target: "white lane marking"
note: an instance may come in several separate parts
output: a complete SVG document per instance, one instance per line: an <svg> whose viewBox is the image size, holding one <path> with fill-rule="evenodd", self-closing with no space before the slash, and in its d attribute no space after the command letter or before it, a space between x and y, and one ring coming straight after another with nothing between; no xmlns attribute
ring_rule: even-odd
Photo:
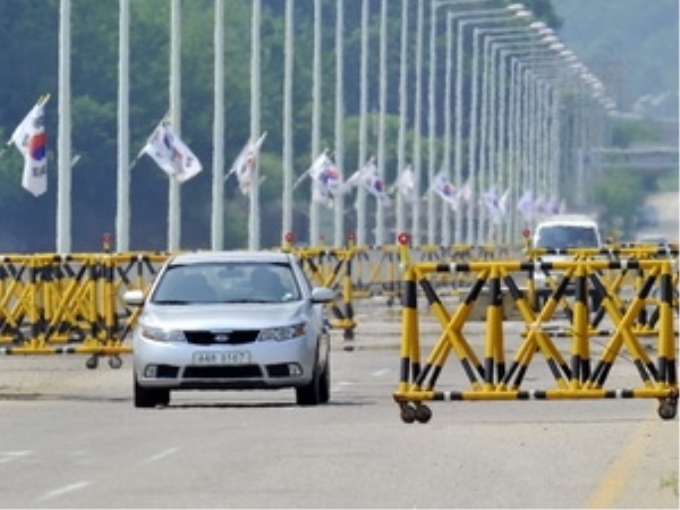
<svg viewBox="0 0 680 510"><path fill-rule="evenodd" d="M71 484L67 485L49 492L42 496L38 501L43 501L61 496L68 493L78 490L90 485L91 481L81 481Z"/></svg>
<svg viewBox="0 0 680 510"><path fill-rule="evenodd" d="M29 450L23 451L10 451L0 452L0 463L8 463L13 461L21 457L27 456L33 452Z"/></svg>
<svg viewBox="0 0 680 510"><path fill-rule="evenodd" d="M140 463L148 463L155 462L175 453L180 449L175 447L164 451L141 460Z"/></svg>
<svg viewBox="0 0 680 510"><path fill-rule="evenodd" d="M385 384L384 382L362 381L355 381L339 380L332 385L331 392L341 392L345 387L358 386L381 386ZM385 368L374 371L370 374L375 378L379 378L391 373L393 370Z"/></svg>

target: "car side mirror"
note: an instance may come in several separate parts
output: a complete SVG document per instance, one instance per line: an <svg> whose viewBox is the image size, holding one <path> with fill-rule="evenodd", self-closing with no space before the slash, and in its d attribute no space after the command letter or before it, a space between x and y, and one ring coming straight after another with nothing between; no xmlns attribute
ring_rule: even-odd
<svg viewBox="0 0 680 510"><path fill-rule="evenodd" d="M326 303L330 302L336 298L336 292L332 289L325 287L316 287L312 289L311 298L313 303Z"/></svg>
<svg viewBox="0 0 680 510"><path fill-rule="evenodd" d="M144 291L139 289L135 289L131 290L127 290L123 295L123 300L127 305L134 306L141 306L144 301Z"/></svg>

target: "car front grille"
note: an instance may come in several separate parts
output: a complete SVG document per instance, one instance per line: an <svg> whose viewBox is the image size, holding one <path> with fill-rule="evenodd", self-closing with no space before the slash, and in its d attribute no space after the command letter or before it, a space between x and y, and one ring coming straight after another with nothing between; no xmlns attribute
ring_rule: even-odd
<svg viewBox="0 0 680 510"><path fill-rule="evenodd" d="M259 334L259 330L237 330L235 331L222 332L206 331L185 331L184 334L188 343L196 345L211 345L215 344L222 345L234 345L251 343L256 341Z"/></svg>
<svg viewBox="0 0 680 510"><path fill-rule="evenodd" d="M261 378L263 374L258 365L236 365L234 366L225 365L221 366L187 366L184 371L183 378L186 379L232 379L255 378Z"/></svg>
<svg viewBox="0 0 680 510"><path fill-rule="evenodd" d="M159 365L157 368L157 373L156 377L160 379L174 379L178 376L179 369L178 367L169 365Z"/></svg>

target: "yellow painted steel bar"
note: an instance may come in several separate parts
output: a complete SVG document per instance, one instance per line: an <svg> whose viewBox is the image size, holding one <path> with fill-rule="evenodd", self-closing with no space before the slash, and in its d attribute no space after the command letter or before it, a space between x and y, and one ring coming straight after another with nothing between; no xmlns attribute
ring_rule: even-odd
<svg viewBox="0 0 680 510"><path fill-rule="evenodd" d="M51 355L85 354L101 356L110 356L133 353L131 346L119 344L105 345L100 345L96 343L93 345L86 345L82 344L74 345L55 346L37 345L29 342L24 345L15 347L0 347L0 354L8 355L6 354L29 356L34 355L38 356Z"/></svg>
<svg viewBox="0 0 680 510"><path fill-rule="evenodd" d="M408 250L408 238L402 236L400 246L400 262L404 283L404 294L402 298L402 335L400 347L400 355L399 378L397 390L394 395L396 400L398 395L406 393L412 378L412 370L419 373L419 364L418 321L416 290L416 274L410 262Z"/></svg>
<svg viewBox="0 0 680 510"><path fill-rule="evenodd" d="M489 302L486 311L486 330L484 350L484 388L488 390L495 386L505 375L505 366L503 332L503 307L500 283L500 273L499 268L495 267L491 270L489 282Z"/></svg>
<svg viewBox="0 0 680 510"><path fill-rule="evenodd" d="M464 300L459 305L451 316L438 298L433 304L433 310L436 316L444 330L443 338L445 338L447 345L452 346L459 360L461 361L473 384L477 384L476 378L472 377L475 373L479 374L483 374L483 366L480 360L477 356L462 332L462 328L471 315L484 284L487 280L489 272L485 270L478 275L477 280Z"/></svg>
<svg viewBox="0 0 680 510"><path fill-rule="evenodd" d="M604 383L609 371L624 344L633 358L635 364L646 386L653 384L650 378L650 372L653 376L656 371L648 355L635 336L632 330L632 324L640 310L645 305L645 300L637 296L623 315L612 301L611 297L607 294L603 300L602 305L615 325L615 330L611 338L606 344L602 354L600 362L593 373L590 380L583 386L587 388L600 388ZM651 283L656 277L659 271L658 267L652 270L648 278ZM596 277L592 282L598 284Z"/></svg>
<svg viewBox="0 0 680 510"><path fill-rule="evenodd" d="M576 284L576 293L571 327L572 343L571 377L570 386L573 390L577 388L590 377L589 327L587 274L585 266L579 266L576 271L575 286Z"/></svg>
<svg viewBox="0 0 680 510"><path fill-rule="evenodd" d="M658 358L660 377L661 381L677 388L678 383L676 369L676 343L673 324L675 319L673 309L673 290L678 288L674 286L672 276L672 269L670 263L664 263L661 269L661 301L659 305L660 313L660 319L658 348L659 358Z"/></svg>
<svg viewBox="0 0 680 510"><path fill-rule="evenodd" d="M438 295L423 274L419 272L420 265L414 269L418 275L418 280L428 299L428 303L443 329L442 333L432 350L425 368L421 376L415 383L414 387L421 388L425 382L426 377L431 376L426 386L429 388L434 387L439 373L446 362L452 349L454 350L473 387L481 385L478 376L483 378L484 370L478 358L462 333L462 327L471 314L480 291L487 277L487 272L481 275L465 300L460 303L453 315L449 314Z"/></svg>
<svg viewBox="0 0 680 510"><path fill-rule="evenodd" d="M657 399L672 398L677 395L677 389L666 387L654 387L652 388L599 389L564 389L560 388L550 389L508 390L501 391L495 390L470 390L454 391L430 390L412 391L399 396L399 401L417 402L432 401L508 401L517 400L521 401L536 400L592 400L603 399L607 400L618 399Z"/></svg>

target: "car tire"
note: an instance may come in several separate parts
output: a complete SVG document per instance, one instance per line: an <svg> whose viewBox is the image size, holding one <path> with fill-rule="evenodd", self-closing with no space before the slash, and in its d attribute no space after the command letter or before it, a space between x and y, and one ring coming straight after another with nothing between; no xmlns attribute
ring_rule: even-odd
<svg viewBox="0 0 680 510"><path fill-rule="evenodd" d="M145 388L141 386L135 375L134 380L134 407L139 408L152 408L158 405L167 406L170 401L170 389L154 388Z"/></svg>
<svg viewBox="0 0 680 510"><path fill-rule="evenodd" d="M324 403L324 395L328 400L329 396L329 377L328 362L320 372L316 367L312 379L307 385L296 388L296 404L302 406L315 406Z"/></svg>
<svg viewBox="0 0 680 510"><path fill-rule="evenodd" d="M330 386L331 382L330 375L330 360L327 360L320 378L320 403L325 404L330 401Z"/></svg>

